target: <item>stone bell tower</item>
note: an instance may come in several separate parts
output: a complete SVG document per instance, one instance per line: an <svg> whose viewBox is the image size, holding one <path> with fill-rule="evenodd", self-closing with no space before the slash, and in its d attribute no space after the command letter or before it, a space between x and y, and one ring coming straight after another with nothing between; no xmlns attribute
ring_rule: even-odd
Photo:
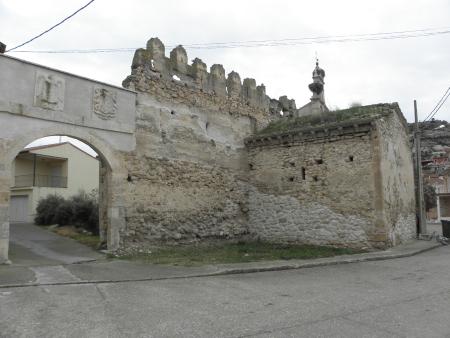
<svg viewBox="0 0 450 338"><path fill-rule="evenodd" d="M319 67L319 62L316 58L316 65L314 69L312 74L313 82L308 86L312 93L311 101L299 109L296 114L298 116L304 116L314 114L319 114L324 113L329 111L325 103L324 90L324 83L325 71Z"/></svg>

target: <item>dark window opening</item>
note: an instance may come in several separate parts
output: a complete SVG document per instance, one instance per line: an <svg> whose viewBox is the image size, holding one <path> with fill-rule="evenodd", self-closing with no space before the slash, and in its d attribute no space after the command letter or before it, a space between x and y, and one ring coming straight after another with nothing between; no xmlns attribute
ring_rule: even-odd
<svg viewBox="0 0 450 338"><path fill-rule="evenodd" d="M249 165L249 169L252 170L254 170L254 165L250 163Z"/></svg>
<svg viewBox="0 0 450 338"><path fill-rule="evenodd" d="M295 162L290 162L291 167L295 167Z"/></svg>
<svg viewBox="0 0 450 338"><path fill-rule="evenodd" d="M294 181L294 177L289 177L289 181L292 182Z"/></svg>
<svg viewBox="0 0 450 338"><path fill-rule="evenodd" d="M303 166L301 170L302 170L302 180L305 180L306 178L306 170Z"/></svg>
<svg viewBox="0 0 450 338"><path fill-rule="evenodd" d="M316 183L318 181L318 177L317 176L313 176L313 179Z"/></svg>
<svg viewBox="0 0 450 338"><path fill-rule="evenodd" d="M323 160L321 159L317 159L315 160L316 164L323 164Z"/></svg>
<svg viewBox="0 0 450 338"><path fill-rule="evenodd" d="M175 115L175 111L172 110L171 113L171 115Z"/></svg>
<svg viewBox="0 0 450 338"><path fill-rule="evenodd" d="M352 162L353 162L354 159L353 155L350 155L349 157L349 161Z"/></svg>

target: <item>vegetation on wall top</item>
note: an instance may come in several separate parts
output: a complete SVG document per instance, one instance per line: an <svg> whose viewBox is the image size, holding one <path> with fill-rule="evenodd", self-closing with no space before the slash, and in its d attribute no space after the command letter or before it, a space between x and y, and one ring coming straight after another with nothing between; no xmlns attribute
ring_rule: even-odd
<svg viewBox="0 0 450 338"><path fill-rule="evenodd" d="M272 122L265 128L257 132L257 135L269 134L287 132L293 130L309 127L317 127L328 124L337 124L354 120L373 119L390 113L390 109L385 109L387 105L391 109L391 105L381 104L376 105L351 107L351 108L341 110L331 111L321 114L296 117L284 117Z"/></svg>

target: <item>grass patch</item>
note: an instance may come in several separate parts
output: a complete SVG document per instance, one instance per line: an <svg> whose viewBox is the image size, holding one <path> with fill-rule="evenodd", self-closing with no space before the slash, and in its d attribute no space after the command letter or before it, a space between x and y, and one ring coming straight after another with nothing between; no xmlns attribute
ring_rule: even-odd
<svg viewBox="0 0 450 338"><path fill-rule="evenodd" d="M305 259L309 259L334 256L339 255L361 253L361 250L305 245L295 245L273 244L261 242L240 242L238 243L229 243L210 245L202 244L198 245L180 246L156 249L150 253L142 253L120 257L121 259L136 260L156 264L178 265L185 266L195 266L211 264L234 263L276 260Z"/></svg>
<svg viewBox="0 0 450 338"><path fill-rule="evenodd" d="M56 228L46 227L51 231L61 236L70 238L75 240L85 245L94 249L98 248L100 241L99 235L90 234L92 233L87 233L82 229L72 226L61 226Z"/></svg>

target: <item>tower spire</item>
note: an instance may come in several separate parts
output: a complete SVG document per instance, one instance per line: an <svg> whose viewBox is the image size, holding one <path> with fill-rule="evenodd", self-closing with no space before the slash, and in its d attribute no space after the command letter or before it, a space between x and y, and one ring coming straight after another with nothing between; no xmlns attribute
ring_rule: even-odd
<svg viewBox="0 0 450 338"><path fill-rule="evenodd" d="M311 98L311 101L319 101L323 104L325 104L324 93L324 84L325 71L321 68L319 66L319 60L316 52L316 65L312 75L313 81L313 83L309 84L308 88L312 91L313 95Z"/></svg>

